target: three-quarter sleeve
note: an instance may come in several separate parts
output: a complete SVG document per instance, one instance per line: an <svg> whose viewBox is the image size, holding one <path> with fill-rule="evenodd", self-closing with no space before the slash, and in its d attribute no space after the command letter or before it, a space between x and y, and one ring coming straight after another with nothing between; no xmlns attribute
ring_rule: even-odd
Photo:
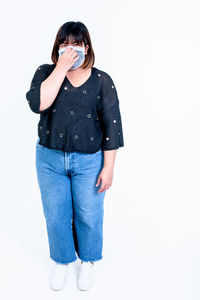
<svg viewBox="0 0 200 300"><path fill-rule="evenodd" d="M105 71L104 74L101 76L103 80L101 90L100 109L99 113L100 117L100 121L103 132L103 140L101 148L103 151L108 150L112 150L117 149L124 146L124 141L122 124L122 120L121 116L120 107L117 91L114 83L111 77Z"/></svg>
<svg viewBox="0 0 200 300"><path fill-rule="evenodd" d="M40 110L40 90L41 84L48 76L47 67L48 69L48 64L43 64L38 67L35 72L31 82L29 91L26 92L26 98L30 108L34 113L39 113L37 114L43 113L49 110L51 106L41 111Z"/></svg>

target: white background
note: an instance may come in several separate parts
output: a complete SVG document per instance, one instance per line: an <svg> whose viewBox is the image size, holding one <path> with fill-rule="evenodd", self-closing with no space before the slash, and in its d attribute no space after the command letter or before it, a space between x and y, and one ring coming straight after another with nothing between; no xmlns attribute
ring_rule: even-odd
<svg viewBox="0 0 200 300"><path fill-rule="evenodd" d="M0 295L2 299L76 299L133 300L200 300L199 284L200 280L200 193L199 189L200 173L200 117L200 90L199 86L200 74L200 5L198 1L96 1L35 1L9 1L1 6L1 119L1 194L0 227L1 240L0 255L0 276L1 286ZM105 201L103 261L96 263L96 286L87 292L80 292L75 285L79 264L78 260L71 265L64 290L59 292L51 291L47 282L49 265L47 237L35 167L35 147L39 117L30 110L25 96L36 68L42 63L52 63L50 57L56 34L61 25L69 21L81 21L86 25L90 33L95 53L95 67L107 72L114 80L119 96L124 136L124 147L117 151L113 184L106 194Z"/></svg>

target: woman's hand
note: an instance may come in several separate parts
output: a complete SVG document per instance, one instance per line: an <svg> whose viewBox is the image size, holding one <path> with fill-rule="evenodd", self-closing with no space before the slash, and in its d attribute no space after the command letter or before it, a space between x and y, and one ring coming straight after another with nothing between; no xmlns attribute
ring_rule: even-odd
<svg viewBox="0 0 200 300"><path fill-rule="evenodd" d="M97 187L100 183L101 181L101 186L99 190L98 189L98 193L104 192L105 191L112 185L113 177L113 167L103 167L98 177L97 183L96 185Z"/></svg>
<svg viewBox="0 0 200 300"><path fill-rule="evenodd" d="M78 53L72 48L67 48L59 58L57 64L57 66L61 66L61 68L64 67L66 72L68 71L79 58Z"/></svg>

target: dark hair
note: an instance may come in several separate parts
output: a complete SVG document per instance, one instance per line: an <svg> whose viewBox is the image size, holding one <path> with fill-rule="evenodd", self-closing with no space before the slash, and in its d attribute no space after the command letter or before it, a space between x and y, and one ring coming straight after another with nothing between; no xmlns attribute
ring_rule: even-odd
<svg viewBox="0 0 200 300"><path fill-rule="evenodd" d="M88 30L85 25L81 22L70 21L63 24L58 31L56 37L53 47L52 53L51 56L52 61L56 64L58 60L58 53L59 47L62 43L66 43L75 42L79 45L82 45L83 42L85 47L87 45L89 46L85 60L82 66L80 67L85 68L89 68L93 66L94 65L95 57L90 37Z"/></svg>

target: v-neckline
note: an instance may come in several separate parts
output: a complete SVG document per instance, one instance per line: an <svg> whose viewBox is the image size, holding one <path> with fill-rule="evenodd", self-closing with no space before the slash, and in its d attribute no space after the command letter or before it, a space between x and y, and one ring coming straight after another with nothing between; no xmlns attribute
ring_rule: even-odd
<svg viewBox="0 0 200 300"><path fill-rule="evenodd" d="M65 82L66 80L73 89L77 89L81 88L87 83L90 81L94 72L94 69L96 68L92 67L90 76L86 79L86 81L79 86L76 87L72 85L72 84L69 79L68 79L66 75L65 76Z"/></svg>

